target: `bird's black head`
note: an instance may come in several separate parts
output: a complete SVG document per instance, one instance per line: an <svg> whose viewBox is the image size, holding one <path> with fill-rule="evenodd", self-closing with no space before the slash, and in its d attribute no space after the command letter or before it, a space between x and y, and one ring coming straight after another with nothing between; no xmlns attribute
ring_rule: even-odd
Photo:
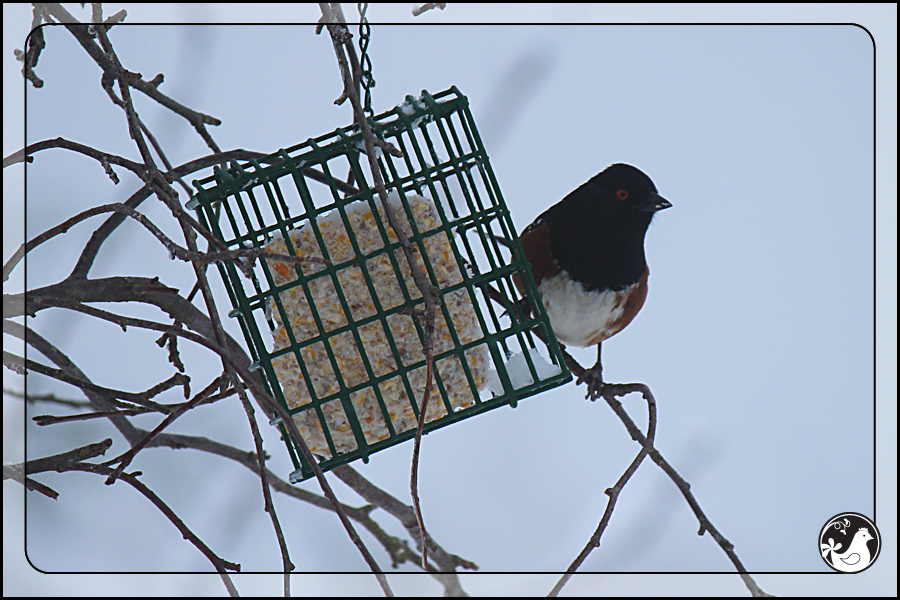
<svg viewBox="0 0 900 600"><path fill-rule="evenodd" d="M596 289L620 289L624 284L636 282L646 268L643 245L646 232L655 212L673 206L666 199L659 195L653 181L637 167L621 163L611 165L572 192L550 211L550 217L554 223L551 239L552 253L562 264L566 264L576 278Z"/></svg>
<svg viewBox="0 0 900 600"><path fill-rule="evenodd" d="M581 208L590 212L601 208L601 214L618 215L625 219L629 212L647 225L655 212L671 207L671 203L660 196L652 180L641 170L628 164L618 163L610 166L587 182L572 194L573 196L579 193Z"/></svg>

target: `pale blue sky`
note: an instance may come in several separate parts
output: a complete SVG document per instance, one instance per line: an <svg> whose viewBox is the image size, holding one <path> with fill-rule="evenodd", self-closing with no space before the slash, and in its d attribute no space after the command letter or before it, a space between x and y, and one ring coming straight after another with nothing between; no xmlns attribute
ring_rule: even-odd
<svg viewBox="0 0 900 600"><path fill-rule="evenodd" d="M852 581L819 576L759 575L762 588L773 594L896 595L896 7L569 7L477 7L453 4L413 21L407 5L371 6L371 21L438 23L430 27L373 26L374 108L378 113L425 89L435 93L455 84L466 94L517 228L612 162L631 162L646 171L674 207L656 216L646 239L651 284L647 304L633 324L604 345L605 376L613 381L646 381L660 403L657 446L689 482L703 508L753 572L825 572L815 544L819 528L838 511L873 513L873 396L879 401L878 523L887 543L878 564ZM637 448L606 405L588 403L572 384L435 432L424 439L420 486L428 530L448 550L474 561L486 572L562 570L576 556L601 517L608 488L632 459ZM150 76L165 73L165 93L224 122L210 131L221 147L272 152L349 123L349 108L333 106L341 85L330 42L310 26L117 27L110 36L127 68ZM106 488L95 476L46 474L39 479L62 493L59 502L28 494L28 553L33 563L48 571L207 571L210 563L152 508L122 483ZM255 479L241 467L192 452L152 451L143 453L134 467L215 550L250 573L275 570L281 562ZM732 572L730 564L709 536L698 537L696 520L670 481L648 462L626 488L606 535L583 572ZM50 30L37 72L47 82L42 90L28 89L29 141L62 136L137 160L123 117L99 87L99 70L62 28ZM31 324L66 350L102 385L139 391L172 374L164 352L154 352L151 336L88 323L66 313L45 311ZM22 487L6 482L4 500L4 591L11 594L114 593L222 593L221 581L212 577L41 577L21 559ZM55 149L40 154L29 168L29 238L93 204L120 201L139 185L124 169L115 188L96 162ZM275 496L299 571L360 571L365 567L332 514ZM192 281L189 270L134 225L111 239L91 275L141 274L187 291ZM129 8L129 22L310 22L318 17L315 7L154 6ZM568 594L742 594L744 586L733 576L575 578ZM4 5L4 157L21 146L22 84L11 48L20 48L30 21L30 7ZM873 178L873 44L866 30L850 25L787 26L445 25L454 22L494 22L512 19L528 22L555 20L643 22L670 20L861 23L878 43L879 95L878 179ZM247 449L252 443L238 402L193 411L174 431L198 433ZM138 110L177 164L207 153L201 140L184 121L140 97ZM56 282L71 270L71 256L96 225L94 221L47 245L28 263L30 287ZM111 435L119 453L125 442L104 422L29 431L29 456L52 454ZM365 476L404 500L408 497L409 443L356 465ZM556 576L467 577L462 585L471 594L547 593ZM4 261L14 251L23 170L20 164L4 172ZM373 577L298 577L304 593L378 594ZM4 462L21 460L21 403L4 399ZM214 358L181 344L196 388L217 374ZM873 247L879 258L878 389L873 384ZM430 578L391 578L398 594L433 594L439 588ZM237 578L241 593L278 593L280 577ZM265 433L273 471L290 472L283 447L272 429ZM35 376L31 391L73 392ZM159 319L158 312L112 305L119 312ZM624 403L640 423L645 410L638 399ZM164 211L148 201L141 210L163 222ZM362 504L350 490L336 486L345 503ZM377 561L389 570L389 559L372 544ZM136 345L151 351L123 362ZM593 350L576 353L586 365L594 360ZM4 386L21 387L21 381L4 374ZM878 247L872 234L877 209ZM89 12L68 6L80 19Z"/></svg>

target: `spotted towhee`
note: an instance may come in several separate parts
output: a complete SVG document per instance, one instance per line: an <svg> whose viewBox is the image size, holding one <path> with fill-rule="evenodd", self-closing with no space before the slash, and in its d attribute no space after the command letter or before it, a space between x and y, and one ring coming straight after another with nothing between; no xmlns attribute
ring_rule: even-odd
<svg viewBox="0 0 900 600"><path fill-rule="evenodd" d="M556 337L562 344L583 347L597 345L598 357L595 365L578 378L577 383L588 382L588 397L595 400L602 392L603 384L600 351L602 341L616 334L630 323L643 306L647 294L649 270L645 259L644 237L655 213L673 205L659 194L652 180L639 169L627 164L614 164L589 180L542 214L521 233L520 240Z"/></svg>

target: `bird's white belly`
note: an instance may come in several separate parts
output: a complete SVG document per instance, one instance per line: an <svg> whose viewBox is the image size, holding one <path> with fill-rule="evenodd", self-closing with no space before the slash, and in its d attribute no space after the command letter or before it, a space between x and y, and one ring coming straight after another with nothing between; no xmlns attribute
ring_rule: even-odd
<svg viewBox="0 0 900 600"><path fill-rule="evenodd" d="M549 316L551 325L558 340L564 344L579 347L586 347L597 343L617 333L621 328L618 323L624 315L627 296L630 287L620 291L587 291L582 284L571 279L568 275L561 273L555 276L543 279L538 287L544 307Z"/></svg>

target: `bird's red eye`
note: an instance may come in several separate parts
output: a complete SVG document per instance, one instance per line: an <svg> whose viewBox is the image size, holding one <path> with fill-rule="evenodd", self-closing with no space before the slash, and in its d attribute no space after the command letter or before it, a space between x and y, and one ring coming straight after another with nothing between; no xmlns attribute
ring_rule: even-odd
<svg viewBox="0 0 900 600"><path fill-rule="evenodd" d="M628 192L625 190L619 190L616 194L618 199L621 200L626 200L628 197Z"/></svg>

